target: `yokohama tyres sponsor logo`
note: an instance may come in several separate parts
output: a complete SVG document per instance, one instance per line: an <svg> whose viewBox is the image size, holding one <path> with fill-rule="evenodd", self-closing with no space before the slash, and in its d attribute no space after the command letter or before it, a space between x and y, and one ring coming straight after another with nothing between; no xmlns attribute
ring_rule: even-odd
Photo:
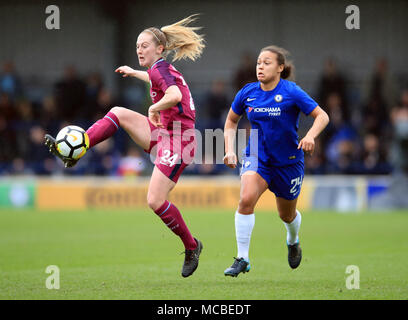
<svg viewBox="0 0 408 320"><path fill-rule="evenodd" d="M280 107L263 107L265 108L260 107L258 108L254 108L253 111L256 112L268 112L269 114L269 116L280 116L281 112L281 111Z"/></svg>

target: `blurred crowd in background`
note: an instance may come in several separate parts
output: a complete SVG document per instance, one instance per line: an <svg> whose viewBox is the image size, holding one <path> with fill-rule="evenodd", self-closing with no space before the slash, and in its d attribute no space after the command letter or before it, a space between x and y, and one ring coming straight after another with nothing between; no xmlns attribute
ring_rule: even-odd
<svg viewBox="0 0 408 320"><path fill-rule="evenodd" d="M150 102L148 88L141 84L131 89L139 91L140 102L136 105L126 101L126 97L115 97L104 84L104 80L99 73L80 75L74 66L67 66L60 79L42 94L33 95L25 80L21 78L12 61L2 63L0 74L0 175L34 174L39 175L91 175L134 176L150 174L152 165L149 156L133 143L123 130L119 130L115 136L91 149L75 168L63 169L61 161L50 155L43 143L44 134L49 133L55 136L63 126L74 124L87 129L93 122L102 117L114 106L121 105L145 114ZM365 83L367 88L360 90L358 99L351 93L349 80L345 76L346 72L340 72L337 60L330 58L323 63L318 87L308 92L330 116L330 124L316 141L316 149L313 156L305 156L306 174L387 174L401 171L408 172L408 88L397 81L389 71L387 59L378 59ZM256 58L250 54L243 54L242 63L237 68L232 79L215 79L207 92L193 92L197 113L197 126L199 130L223 128L226 115L236 92L246 83L256 81L254 62ZM186 174L216 175L236 172L220 164L208 164L190 165L186 170ZM240 124L240 128L249 128L248 122L244 118ZM309 127L304 127L298 134L304 134Z"/></svg>

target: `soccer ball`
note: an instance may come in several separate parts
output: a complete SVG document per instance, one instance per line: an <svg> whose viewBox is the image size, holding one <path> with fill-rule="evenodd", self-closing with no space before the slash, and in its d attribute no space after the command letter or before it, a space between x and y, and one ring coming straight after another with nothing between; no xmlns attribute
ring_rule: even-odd
<svg viewBox="0 0 408 320"><path fill-rule="evenodd" d="M60 130L56 138L56 147L59 153L63 156L72 159L76 160L81 158L85 154L89 147L89 138L85 130L77 126L69 125Z"/></svg>

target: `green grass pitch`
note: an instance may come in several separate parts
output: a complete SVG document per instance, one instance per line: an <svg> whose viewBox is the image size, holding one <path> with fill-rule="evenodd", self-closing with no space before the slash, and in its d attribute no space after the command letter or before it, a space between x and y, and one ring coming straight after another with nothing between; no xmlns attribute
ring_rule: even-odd
<svg viewBox="0 0 408 320"><path fill-rule="evenodd" d="M193 276L183 279L180 274L184 256L182 242L163 225L159 218L148 209L135 211L125 210L92 210L76 212L62 212L31 210L0 210L0 299L239 299L408 299L408 212L345 214L330 212L303 212L300 240L303 250L303 261L298 269L292 271L287 263L286 230L275 212L257 212L250 253L252 270L236 278L224 277L223 272L233 261L236 250L234 224L234 212L222 210L183 210L184 217L194 235L202 240L204 247L198 268ZM44 284L49 275L44 271L48 265L57 265L60 270L60 290L48 290ZM347 265L358 265L360 273L360 289L346 289Z"/></svg>

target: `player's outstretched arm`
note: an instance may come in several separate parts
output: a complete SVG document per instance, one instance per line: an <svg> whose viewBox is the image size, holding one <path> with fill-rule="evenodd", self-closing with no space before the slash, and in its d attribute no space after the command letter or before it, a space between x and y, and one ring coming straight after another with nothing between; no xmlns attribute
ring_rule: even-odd
<svg viewBox="0 0 408 320"><path fill-rule="evenodd" d="M237 161L237 157L235 151L234 145L235 139L238 123L241 117L235 113L232 109L230 109L225 124L224 131L225 149L224 164L231 168L236 168Z"/></svg>
<svg viewBox="0 0 408 320"><path fill-rule="evenodd" d="M149 82L149 76L147 72L145 71L136 70L128 66L121 66L114 71L121 74L122 74L123 77L134 77L146 82Z"/></svg>
<svg viewBox="0 0 408 320"><path fill-rule="evenodd" d="M303 149L303 151L312 155L314 151L315 145L315 138L322 132L329 122L329 117L325 111L318 106L309 114L315 119L312 126L303 139L299 142L298 149Z"/></svg>

